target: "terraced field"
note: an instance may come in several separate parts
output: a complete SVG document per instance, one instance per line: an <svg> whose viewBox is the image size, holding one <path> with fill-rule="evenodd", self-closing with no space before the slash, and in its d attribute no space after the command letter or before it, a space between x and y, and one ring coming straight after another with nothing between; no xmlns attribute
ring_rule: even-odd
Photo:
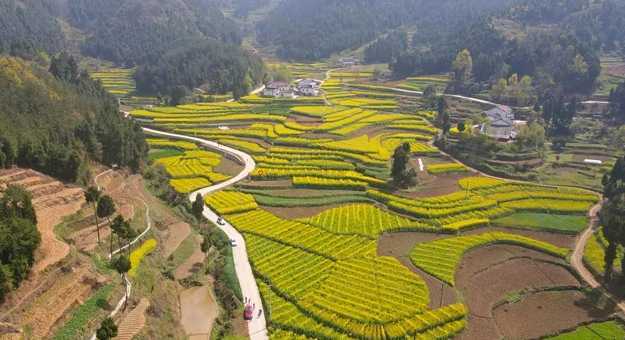
<svg viewBox="0 0 625 340"><path fill-rule="evenodd" d="M443 286L453 290L456 284L455 274L463 258L473 250L495 244L506 244L538 252L555 261L562 261L570 251L541 238L524 235L516 229L492 230L491 222L501 218L525 214L582 217L599 198L594 194L581 189L512 182L484 177L439 152L430 142L439 131L432 124L434 112L418 109L419 98L394 92L395 85L372 84L372 70L332 70L323 85L324 98L299 98L279 99L251 96L243 98L240 103L202 103L172 107L156 107L132 111L131 115L159 129L205 138L252 154L257 166L250 177L232 190L207 195L205 202L244 235L250 260L264 301L263 310L269 323L271 338L333 339L352 338L376 339L414 337L419 338L450 338L460 334L470 319L472 306L454 298L444 303L433 298ZM222 158L191 143L152 139L150 143L154 162L163 165L176 191L186 193L223 179L215 170ZM422 182L411 190L397 190L390 186L389 163L396 148L405 142L410 146L412 167ZM403 257L378 256L379 239L383 235L401 232L420 238ZM444 88L447 78L435 76L408 79L403 86L418 91L429 84ZM317 65L293 66L302 77L325 73L328 68ZM451 188L444 194L428 194L427 189L439 185ZM426 164L419 169L417 159Z"/></svg>

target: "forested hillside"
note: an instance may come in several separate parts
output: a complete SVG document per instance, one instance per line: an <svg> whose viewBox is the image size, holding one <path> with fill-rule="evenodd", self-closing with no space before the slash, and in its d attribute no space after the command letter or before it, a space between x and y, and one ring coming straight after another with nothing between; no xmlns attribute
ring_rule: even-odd
<svg viewBox="0 0 625 340"><path fill-rule="evenodd" d="M98 83L94 81L85 73L79 72L76 62L70 57L62 55L53 59L49 68L14 57L0 56L0 140L0 166L5 167L15 165L36 169L66 181L75 181L81 179L85 170L85 162L92 159L108 164L117 164L138 169L147 153L147 147L139 127L132 122L123 118L119 112L116 99L105 92Z"/></svg>
<svg viewBox="0 0 625 340"><path fill-rule="evenodd" d="M470 21L456 27L450 32L442 31L432 35L427 39L413 39L416 43L392 62L391 67L396 76L437 73L450 70L454 59L459 51L466 49L471 53L473 78L476 82L495 82L499 79L506 78L513 74L532 76L536 85L539 89L555 85L567 93L587 94L592 92L599 70L599 55L602 51L621 53L625 34L625 3L611 0L603 1L577 0L549 1L525 0L514 4L507 9L492 16L485 16L475 21ZM455 92L473 92L483 90L479 88L465 88Z"/></svg>
<svg viewBox="0 0 625 340"><path fill-rule="evenodd" d="M85 0L57 0L53 1L31 0L22 1L8 0L0 3L0 51L32 59L42 51L51 54L69 50L69 46L75 47L71 51L84 55L110 61L121 67L141 67L155 83L139 82L137 90L147 94L171 95L174 89L183 88L187 90L202 85L218 94L231 91L242 93L249 87L259 82L262 77L257 70L251 67L252 62L237 62L252 59L247 52L240 48L241 35L236 24L222 14L219 1L209 0L113 0L109 1ZM204 56L195 52L201 46L207 54L217 53L221 59L238 61L214 63L201 60ZM165 52L174 50L176 55L176 65L163 59ZM175 75L179 64L187 65L185 73L194 73L193 77ZM238 8L254 8L254 1L247 4L236 2ZM233 80L225 75L242 74ZM210 72L206 72L198 66L210 68ZM160 63L156 69L150 67ZM166 83L157 79L167 79ZM244 87L244 79L249 80Z"/></svg>
<svg viewBox="0 0 625 340"><path fill-rule="evenodd" d="M123 64L132 65L143 63L159 51L159 47L172 45L178 40L188 38L212 38L227 43L239 44L240 40L239 33L233 22L225 18L219 9L212 4L210 0L169 0L165 1L151 0L114 0L105 2L97 0L68 0L69 20L76 27L90 34L82 48L86 54Z"/></svg>
<svg viewBox="0 0 625 340"><path fill-rule="evenodd" d="M211 93L224 93L232 90L235 99L245 95L264 76L264 68L260 58L245 53L241 53L238 47L231 45L225 45L213 40L189 39L177 42L179 46L169 49L163 49L162 53L146 64L139 67L136 73L137 86L150 93L158 93L165 89L179 97L188 92L188 88L201 87Z"/></svg>
<svg viewBox="0 0 625 340"><path fill-rule="evenodd" d="M54 15L53 5L46 1L42 0L4 0L0 2L0 52L5 51L10 51L15 48L24 49L20 45L35 46L43 50L50 52L58 52L66 45L65 38L60 25L57 21Z"/></svg>
<svg viewBox="0 0 625 340"><path fill-rule="evenodd" d="M447 31L467 20L506 8L514 0L473 0L464 2L452 0L435 1L417 0L347 0L341 1L325 0L315 1L285 0L258 25L258 39L261 44L275 45L280 56L285 58L306 59L324 58L342 50L357 48L373 40L379 35L389 30L405 25L413 27L417 32L417 41L432 34L443 31Z"/></svg>

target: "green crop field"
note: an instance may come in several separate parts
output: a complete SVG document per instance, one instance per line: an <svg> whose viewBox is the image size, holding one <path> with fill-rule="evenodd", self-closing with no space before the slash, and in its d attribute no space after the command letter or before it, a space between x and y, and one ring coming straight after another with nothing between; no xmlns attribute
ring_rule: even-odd
<svg viewBox="0 0 625 340"><path fill-rule="evenodd" d="M577 233L586 227L588 222L587 217L578 215L561 215L538 213L516 213L511 215L493 220L493 223L500 226L511 227L516 227L540 230L544 230L568 233Z"/></svg>

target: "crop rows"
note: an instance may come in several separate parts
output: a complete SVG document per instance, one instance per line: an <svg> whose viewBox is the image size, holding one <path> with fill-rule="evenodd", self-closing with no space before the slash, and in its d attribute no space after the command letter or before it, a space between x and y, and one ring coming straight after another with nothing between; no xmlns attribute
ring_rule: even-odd
<svg viewBox="0 0 625 340"><path fill-rule="evenodd" d="M256 168L252 174L252 178L268 178L272 179L294 177L315 177L340 180L346 179L356 181L363 182L374 185L380 185L386 183L383 181L369 176L363 175L358 172L349 170L332 170L320 169L312 167L308 168L305 167L301 168L279 168L271 167L269 168Z"/></svg>
<svg viewBox="0 0 625 340"><path fill-rule="evenodd" d="M560 257L564 257L569 253L567 249L557 247L548 243L532 239L527 237L501 232L488 232L483 234L447 238L419 244L411 251L410 256L411 261L418 267L443 281L448 283L453 286L455 282L454 278L457 267L461 261L464 254L471 249L493 243L504 243L517 245L545 252Z"/></svg>
<svg viewBox="0 0 625 340"><path fill-rule="evenodd" d="M167 148L173 148L183 150L193 150L198 149L197 145L193 143L189 142L181 141L175 141L164 139L159 139L148 138L146 141L150 147Z"/></svg>
<svg viewBox="0 0 625 340"><path fill-rule="evenodd" d="M386 231L409 230L431 230L432 228L427 225L383 210L371 204L352 204L327 210L317 215L301 220L303 221L322 228L334 233L349 234L359 234L372 237L376 237Z"/></svg>
<svg viewBox="0 0 625 340"><path fill-rule="evenodd" d="M272 326L290 330L302 334L304 334L312 338L331 339L339 339L347 336L339 332L316 321L311 317L303 313L297 306L278 295L264 282L258 280L257 283L264 302L266 314L271 322ZM296 339L294 332L288 335L283 332L272 332L270 339ZM309 338L302 336L303 340Z"/></svg>
<svg viewBox="0 0 625 340"><path fill-rule="evenodd" d="M458 172L465 172L469 170L463 164L457 163L443 163L441 164L431 164L427 166L427 171L432 174L440 174Z"/></svg>
<svg viewBox="0 0 625 340"><path fill-rule="evenodd" d="M176 192L183 193L189 193L199 189L207 187L213 184L207 179L203 177L196 177L192 178L170 179L169 184L173 187Z"/></svg>
<svg viewBox="0 0 625 340"><path fill-rule="evenodd" d="M263 210L258 209L251 211L229 216L229 221L241 231L252 234L265 237L285 244L328 257L338 259L362 255L373 255L376 251L376 247L375 242L367 238L359 236L345 236L333 234L313 226L299 222L286 220L277 217Z"/></svg>
<svg viewBox="0 0 625 340"><path fill-rule="evenodd" d="M264 280L290 297L297 299L302 297L306 292L315 287L328 276L333 266L335 266L334 262L327 258L273 241L266 238L250 234L246 234L246 242L248 246L250 259L255 271L262 276Z"/></svg>
<svg viewBox="0 0 625 340"><path fill-rule="evenodd" d="M577 201L553 199L528 199L524 200L520 200L501 203L501 205L506 208L524 211L555 213L579 213L583 214L587 212L593 204L593 202L585 201Z"/></svg>
<svg viewBox="0 0 625 340"><path fill-rule="evenodd" d="M234 191L220 191L207 195L204 199L206 204L216 211L218 214L222 215L245 212L256 209L258 206L252 195Z"/></svg>
<svg viewBox="0 0 625 340"><path fill-rule="evenodd" d="M306 176L292 176L292 183L295 187L308 188L331 189L336 189L355 190L364 191L368 186L367 182L348 179L339 179L318 177Z"/></svg>
<svg viewBox="0 0 625 340"><path fill-rule="evenodd" d="M305 308L309 305L337 314L345 318L350 318L363 323L384 323L404 318L425 310L429 301L429 295L427 287L424 281L401 264L398 260L388 257L363 257L338 261L325 281L316 289L307 295L301 302Z"/></svg>

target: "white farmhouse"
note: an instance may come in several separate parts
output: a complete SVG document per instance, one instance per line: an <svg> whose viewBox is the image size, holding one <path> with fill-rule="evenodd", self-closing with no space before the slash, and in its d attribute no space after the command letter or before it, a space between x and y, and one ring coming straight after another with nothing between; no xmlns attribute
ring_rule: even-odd
<svg viewBox="0 0 625 340"><path fill-rule="evenodd" d="M313 79L303 79L298 82L296 87L297 91L300 95L307 96L318 96L320 92L321 82L321 81Z"/></svg>
<svg viewBox="0 0 625 340"><path fill-rule="evenodd" d="M291 87L287 82L279 81L272 81L267 83L263 91L263 96L270 97L293 97L294 95L293 89Z"/></svg>

